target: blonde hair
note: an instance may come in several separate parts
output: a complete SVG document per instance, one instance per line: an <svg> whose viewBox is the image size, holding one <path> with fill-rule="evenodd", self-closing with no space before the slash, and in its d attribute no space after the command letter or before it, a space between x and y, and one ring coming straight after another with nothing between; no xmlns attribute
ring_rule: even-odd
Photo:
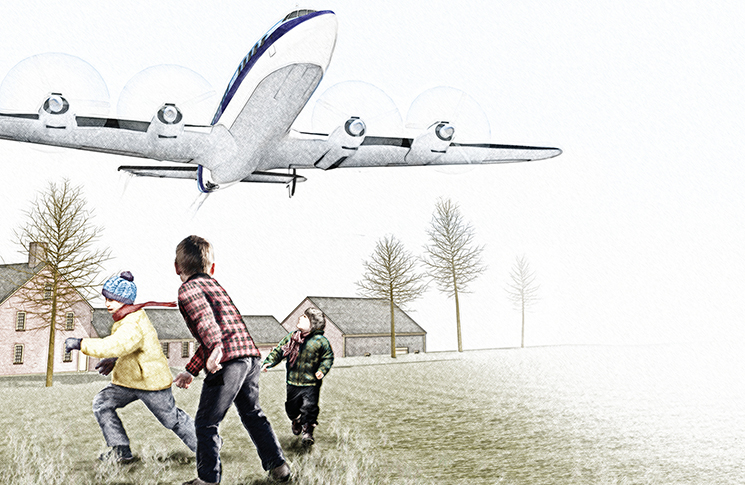
<svg viewBox="0 0 745 485"><path fill-rule="evenodd" d="M178 245L176 249L176 257L175 261L183 275L190 276L199 273L208 273L214 262L214 255L212 245L205 239L195 235L191 235L182 240Z"/></svg>

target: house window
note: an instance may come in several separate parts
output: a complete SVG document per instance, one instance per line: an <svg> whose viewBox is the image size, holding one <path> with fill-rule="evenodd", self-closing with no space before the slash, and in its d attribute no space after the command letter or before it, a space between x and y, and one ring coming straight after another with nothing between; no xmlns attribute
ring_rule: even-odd
<svg viewBox="0 0 745 485"><path fill-rule="evenodd" d="M70 352L64 352L63 361L64 362L72 362L72 353Z"/></svg>
<svg viewBox="0 0 745 485"><path fill-rule="evenodd" d="M44 299L46 300L50 300L52 297L52 285L50 284L46 284L44 288Z"/></svg>
<svg viewBox="0 0 745 485"><path fill-rule="evenodd" d="M66 315L66 321L65 330L70 331L74 330L74 313L70 312L69 311Z"/></svg>
<svg viewBox="0 0 745 485"><path fill-rule="evenodd" d="M26 329L26 312L20 311L18 313L17 311L16 327L16 331L25 331Z"/></svg>
<svg viewBox="0 0 745 485"><path fill-rule="evenodd" d="M162 350L165 356L168 357L169 353L169 343L167 342L162 342L161 345L162 346Z"/></svg>
<svg viewBox="0 0 745 485"><path fill-rule="evenodd" d="M24 354L24 345L22 344L15 344L14 347L14 354L13 363L16 364L23 364Z"/></svg>
<svg viewBox="0 0 745 485"><path fill-rule="evenodd" d="M189 356L189 341L184 341L186 342L182 342L181 351L181 357L184 358L188 358Z"/></svg>

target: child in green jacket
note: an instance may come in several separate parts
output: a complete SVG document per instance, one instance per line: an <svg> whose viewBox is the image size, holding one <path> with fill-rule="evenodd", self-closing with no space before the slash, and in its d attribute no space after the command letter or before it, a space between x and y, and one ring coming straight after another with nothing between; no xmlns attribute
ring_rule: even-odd
<svg viewBox="0 0 745 485"><path fill-rule="evenodd" d="M292 433L299 436L302 431L302 440L305 445L313 445L313 431L317 424L317 418L320 410L319 401L321 381L333 365L334 354L328 339L323 335L326 322L324 313L315 308L309 308L298 318L297 329L282 339L266 358L262 370L264 371L279 364L282 359L287 359L287 396L285 406L287 415L292 422Z"/></svg>

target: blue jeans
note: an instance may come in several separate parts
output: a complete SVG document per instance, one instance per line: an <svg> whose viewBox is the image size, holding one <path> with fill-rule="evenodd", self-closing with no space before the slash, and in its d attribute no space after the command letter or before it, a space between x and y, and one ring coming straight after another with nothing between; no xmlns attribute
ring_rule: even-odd
<svg viewBox="0 0 745 485"><path fill-rule="evenodd" d="M171 388L158 391L150 391L128 388L110 383L96 395L93 401L93 412L98 422L108 446L129 445L129 440L122 423L116 412L117 409L122 408L138 399L142 401L164 427L173 431L192 451L196 451L197 445L194 422L191 417L182 410L176 407Z"/></svg>
<svg viewBox="0 0 745 485"><path fill-rule="evenodd" d="M224 418L230 406L234 403L244 427L255 445L264 470L269 470L283 464L285 460L277 438L268 420L259 405L259 377L261 366L260 358L246 357L224 362L220 371L207 375L204 380L198 408L195 418L197 441L197 474L201 480L209 482L221 482L221 466L219 454L222 442L218 432L219 424Z"/></svg>

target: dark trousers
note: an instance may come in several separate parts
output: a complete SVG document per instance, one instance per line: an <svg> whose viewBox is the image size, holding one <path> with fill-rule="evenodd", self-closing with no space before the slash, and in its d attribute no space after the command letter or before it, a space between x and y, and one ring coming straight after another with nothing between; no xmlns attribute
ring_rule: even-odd
<svg viewBox="0 0 745 485"><path fill-rule="evenodd" d="M223 441L218 434L218 426L225 416L231 404L235 405L241 420L256 448L264 470L269 470L281 465L285 460L277 438L259 404L259 375L261 367L260 359L255 357L248 357L231 360L222 364L222 369L214 374L208 374L204 381L199 404L195 419L195 424L197 439L197 472L200 479L209 482L221 482L221 466L219 452Z"/></svg>
<svg viewBox="0 0 745 485"><path fill-rule="evenodd" d="M287 383L287 397L285 405L287 415L292 421L298 418L301 425L307 424L316 425L319 412L319 401L321 382L319 381L315 386L295 386Z"/></svg>

